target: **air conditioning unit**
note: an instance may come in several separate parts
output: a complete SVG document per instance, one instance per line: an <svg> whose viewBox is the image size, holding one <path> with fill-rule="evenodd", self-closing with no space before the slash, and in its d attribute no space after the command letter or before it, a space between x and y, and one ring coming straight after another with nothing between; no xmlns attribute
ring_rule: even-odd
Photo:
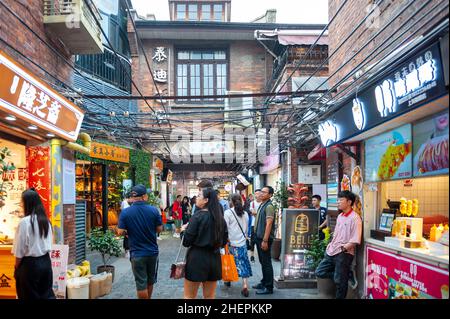
<svg viewBox="0 0 450 319"><path fill-rule="evenodd" d="M253 126L253 122L252 113L248 110L253 108L253 97L241 97L237 98L226 98L224 106L224 127L243 128L249 127ZM250 94L253 92L241 91L226 91L226 94L234 95L235 94Z"/></svg>

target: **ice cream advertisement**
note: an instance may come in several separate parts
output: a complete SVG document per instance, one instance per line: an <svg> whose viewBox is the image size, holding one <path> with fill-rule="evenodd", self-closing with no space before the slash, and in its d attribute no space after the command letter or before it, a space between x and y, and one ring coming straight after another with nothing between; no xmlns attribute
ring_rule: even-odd
<svg viewBox="0 0 450 319"><path fill-rule="evenodd" d="M365 180L369 182L381 181L395 179L399 179L411 177L412 173L412 159L411 154L412 150L411 129L411 125L407 124L389 132L376 136L367 140L365 144L365 155L366 161Z"/></svg>
<svg viewBox="0 0 450 319"><path fill-rule="evenodd" d="M366 247L366 265L367 273L365 285L366 296L370 299L449 299L448 290L449 280L448 271L411 259L397 255L369 246Z"/></svg>
<svg viewBox="0 0 450 319"><path fill-rule="evenodd" d="M413 126L413 172L414 176L424 176L442 174L448 174L449 170L449 113L445 112L421 122L419 122Z"/></svg>

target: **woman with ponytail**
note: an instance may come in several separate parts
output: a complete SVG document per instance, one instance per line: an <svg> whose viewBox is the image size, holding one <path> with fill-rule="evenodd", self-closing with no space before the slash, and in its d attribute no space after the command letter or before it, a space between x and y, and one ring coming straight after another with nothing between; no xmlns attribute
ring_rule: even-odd
<svg viewBox="0 0 450 319"><path fill-rule="evenodd" d="M233 254L237 268L239 277L243 278L243 288L240 293L245 297L249 297L248 282L248 278L253 274L248 256L246 238L247 240L248 228L248 222L249 220L248 213L244 210L242 198L240 194L233 194L231 197L232 208L224 212L224 218L226 222L229 236L230 246L230 253Z"/></svg>
<svg viewBox="0 0 450 319"><path fill-rule="evenodd" d="M186 255L186 259L184 289L184 299L195 299L200 285L202 285L203 291L203 297L206 299L214 299L217 281L222 279L221 258L220 249L226 245L228 236L226 225L216 193L214 189L208 187L200 190L196 200L196 212L191 218L188 224L182 226L182 231L184 232L183 241L183 245L189 248Z"/></svg>
<svg viewBox="0 0 450 319"><path fill-rule="evenodd" d="M52 289L53 278L50 255L51 248L53 239L52 234L52 228L39 195L34 188L30 188L22 193L22 204L24 212L24 217L20 222L17 228L12 251L16 258L15 267L16 291L19 299L54 299L55 295Z"/></svg>

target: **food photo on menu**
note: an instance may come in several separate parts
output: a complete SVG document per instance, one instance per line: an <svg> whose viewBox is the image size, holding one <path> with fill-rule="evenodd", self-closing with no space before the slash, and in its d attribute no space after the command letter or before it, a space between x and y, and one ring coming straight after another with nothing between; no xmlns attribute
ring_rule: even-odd
<svg viewBox="0 0 450 319"><path fill-rule="evenodd" d="M423 176L448 173L449 165L449 113L445 112L414 125L413 128L414 143L413 148L414 155L413 160L413 172L414 176Z"/></svg>
<svg viewBox="0 0 450 319"><path fill-rule="evenodd" d="M382 180L397 179L411 177L412 173L412 163L411 154L412 150L411 133L411 125L407 124L389 132L374 137L366 141L366 172L365 179L369 182L384 181Z"/></svg>

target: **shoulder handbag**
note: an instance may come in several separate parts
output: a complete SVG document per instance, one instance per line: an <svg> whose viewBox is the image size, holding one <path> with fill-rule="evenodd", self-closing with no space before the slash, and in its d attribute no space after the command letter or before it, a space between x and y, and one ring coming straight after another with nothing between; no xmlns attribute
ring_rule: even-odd
<svg viewBox="0 0 450 319"><path fill-rule="evenodd" d="M231 212L235 218L240 229L245 239L246 243L247 250L251 250L251 244L249 239L245 234L238 220L236 215L234 214L233 210L230 209Z"/></svg>
<svg viewBox="0 0 450 319"><path fill-rule="evenodd" d="M183 261L178 262L178 259L181 251L183 240L181 238L179 250L174 263L171 266L170 278L175 279L181 279L185 277L185 264L186 266L185 257Z"/></svg>

